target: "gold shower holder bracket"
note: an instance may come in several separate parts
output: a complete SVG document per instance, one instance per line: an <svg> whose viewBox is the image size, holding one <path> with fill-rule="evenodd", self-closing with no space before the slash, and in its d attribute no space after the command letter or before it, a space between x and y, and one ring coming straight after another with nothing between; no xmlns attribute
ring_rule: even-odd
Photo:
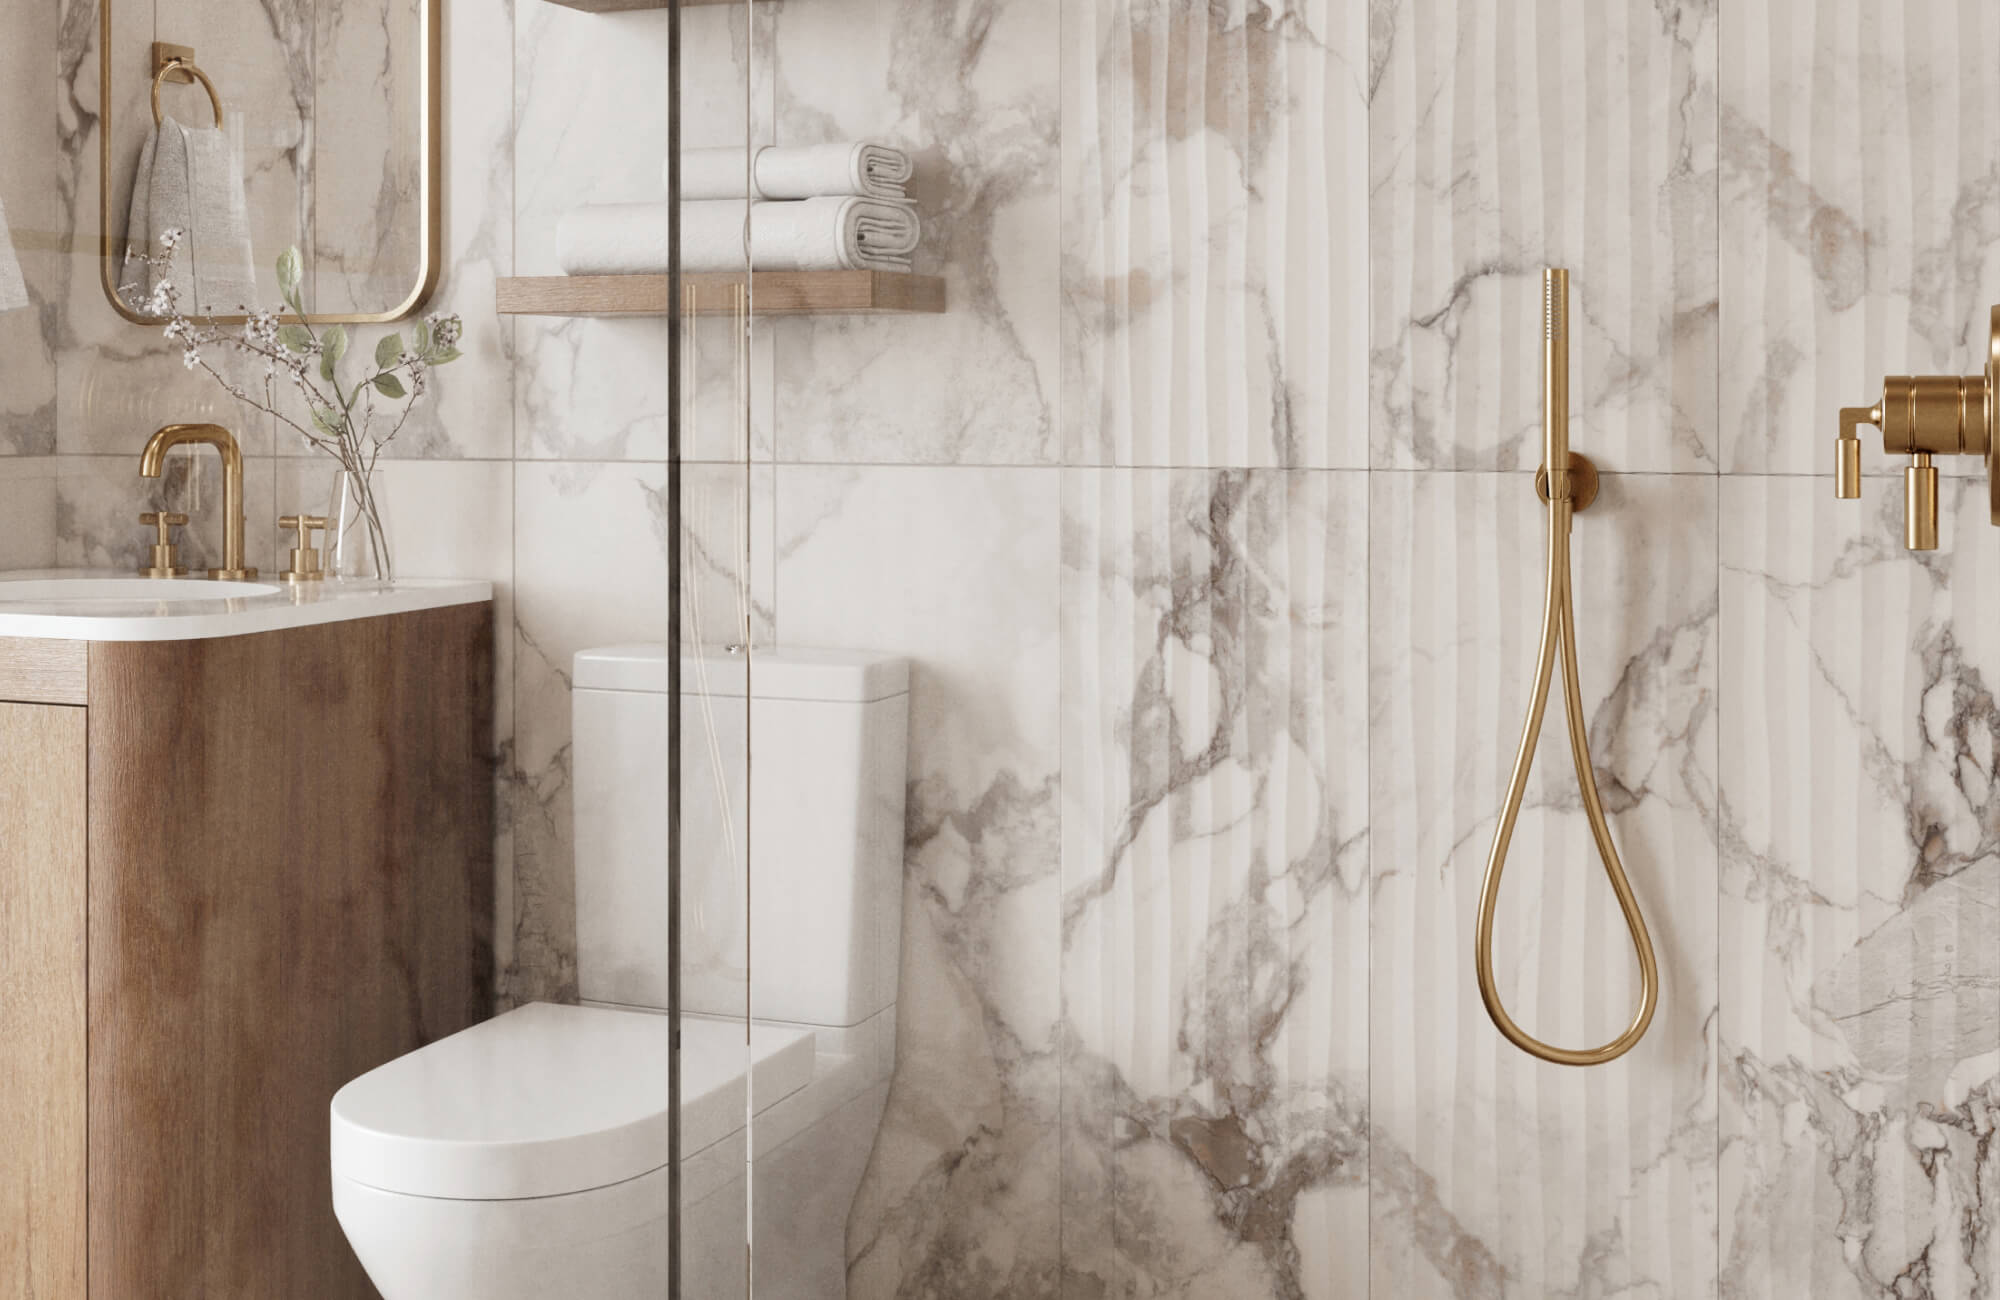
<svg viewBox="0 0 2000 1300"><path fill-rule="evenodd" d="M1572 489L1571 509L1573 513L1587 510L1596 499L1599 491L1599 473L1591 459L1579 453L1571 452L1568 458ZM1534 485L1539 500L1546 505L1549 501L1547 469L1545 465L1536 469Z"/></svg>
<svg viewBox="0 0 2000 1300"><path fill-rule="evenodd" d="M1881 399L1872 406L1841 408L1836 458L1836 497L1855 500L1861 496L1862 462L1859 429L1863 424L1879 429L1885 454L1909 456L1905 472L1905 547L1910 550L1933 551L1938 545L1938 471L1932 458L1944 455L1978 455L1987 461L1989 521L2000 527L2000 306L1994 306L1989 316L1989 348L1984 374L1967 376L1886 376Z"/></svg>

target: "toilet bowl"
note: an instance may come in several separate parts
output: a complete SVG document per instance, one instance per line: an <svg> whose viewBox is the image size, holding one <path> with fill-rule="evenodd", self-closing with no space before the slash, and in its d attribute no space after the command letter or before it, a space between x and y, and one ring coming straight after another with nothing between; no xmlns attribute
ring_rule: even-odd
<svg viewBox="0 0 2000 1300"><path fill-rule="evenodd" d="M757 1231L756 1292L761 1300L825 1300L845 1294L844 1224L878 1129L893 1059L908 671L901 661L858 653L797 651L758 656L754 689L740 656L682 666L720 706L683 722L684 800L713 800L683 817L683 890L748 897L759 950L754 972L730 908L694 922L682 971L680 1150L681 1282L687 1296L744 1294L747 1232ZM672 969L662 855L668 811L652 784L666 767L666 662L662 646L622 646L577 655L573 693L580 1007L531 1003L391 1061L346 1084L330 1103L332 1198L342 1231L385 1300L616 1300L666 1294L673 1176L668 1075L672 1020L663 1010ZM726 838L752 739L750 876L731 864Z"/></svg>

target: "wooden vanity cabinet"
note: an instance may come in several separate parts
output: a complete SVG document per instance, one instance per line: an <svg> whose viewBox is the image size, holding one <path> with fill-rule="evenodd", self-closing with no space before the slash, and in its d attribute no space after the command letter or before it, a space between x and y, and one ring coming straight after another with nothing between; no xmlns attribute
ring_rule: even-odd
<svg viewBox="0 0 2000 1300"><path fill-rule="evenodd" d="M492 605L480 603L219 639L132 643L0 640L0 1300L364 1300L376 1296L332 1215L327 1108L336 1089L362 1072L492 1014Z"/></svg>

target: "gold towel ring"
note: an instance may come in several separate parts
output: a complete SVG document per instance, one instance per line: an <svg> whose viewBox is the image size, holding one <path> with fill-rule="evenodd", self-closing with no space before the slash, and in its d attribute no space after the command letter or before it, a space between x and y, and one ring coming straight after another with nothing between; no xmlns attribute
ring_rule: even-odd
<svg viewBox="0 0 2000 1300"><path fill-rule="evenodd" d="M192 76L206 91L212 107L215 127L220 128L224 121L223 107L216 87L207 75L191 61L179 58L172 58L163 62L153 78L151 93L152 112L156 127L163 122L160 98L163 81L173 72L183 72Z"/></svg>

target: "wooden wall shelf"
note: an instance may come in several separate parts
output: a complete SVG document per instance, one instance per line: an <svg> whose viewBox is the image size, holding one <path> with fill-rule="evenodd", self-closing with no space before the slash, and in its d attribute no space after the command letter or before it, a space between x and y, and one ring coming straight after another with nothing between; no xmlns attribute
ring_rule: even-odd
<svg viewBox="0 0 2000 1300"><path fill-rule="evenodd" d="M664 9L668 7L668 0L551 0L551 2L575 9L598 13ZM681 0L684 7L739 3L743 0Z"/></svg>
<svg viewBox="0 0 2000 1300"><path fill-rule="evenodd" d="M936 276L870 271L770 271L754 273L752 288L756 316L853 314L940 313L946 309L944 280ZM664 316L675 311L669 275L628 275L624 276L566 276L502 278L497 285L497 309L502 314L562 316ZM683 286L694 291L694 315L727 315L736 310L736 291L746 278L740 273L689 273L683 276Z"/></svg>

